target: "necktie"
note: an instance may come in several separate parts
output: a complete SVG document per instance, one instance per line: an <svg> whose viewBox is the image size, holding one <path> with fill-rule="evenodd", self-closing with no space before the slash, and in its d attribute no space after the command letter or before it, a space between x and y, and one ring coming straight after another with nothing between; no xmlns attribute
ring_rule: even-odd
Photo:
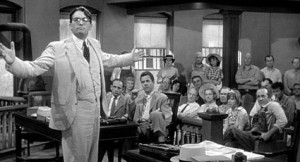
<svg viewBox="0 0 300 162"><path fill-rule="evenodd" d="M90 55L89 50L87 46L85 41L84 40L83 47L83 54L88 63L89 63L90 57L89 59Z"/></svg>
<svg viewBox="0 0 300 162"><path fill-rule="evenodd" d="M182 114L185 110L189 105L190 104L186 104L186 105L181 111Z"/></svg>
<svg viewBox="0 0 300 162"><path fill-rule="evenodd" d="M110 113L110 116L112 116L116 108L116 103L117 97L114 96L114 99L113 99Z"/></svg>

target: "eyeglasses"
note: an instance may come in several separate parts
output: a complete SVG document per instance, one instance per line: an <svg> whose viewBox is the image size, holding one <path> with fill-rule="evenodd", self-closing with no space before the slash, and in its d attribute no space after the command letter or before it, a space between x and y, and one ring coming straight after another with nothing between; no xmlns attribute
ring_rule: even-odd
<svg viewBox="0 0 300 162"><path fill-rule="evenodd" d="M72 18L72 22L73 21L77 23L80 23L81 20L84 24L85 23L90 22L90 19L86 17L82 18Z"/></svg>

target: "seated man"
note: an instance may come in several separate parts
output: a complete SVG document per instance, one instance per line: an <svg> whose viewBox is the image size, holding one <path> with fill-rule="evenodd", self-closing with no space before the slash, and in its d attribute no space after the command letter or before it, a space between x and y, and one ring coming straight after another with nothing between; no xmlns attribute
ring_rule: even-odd
<svg viewBox="0 0 300 162"><path fill-rule="evenodd" d="M293 126L294 118L296 115L296 106L294 101L288 96L284 94L284 87L283 83L279 82L275 82L277 83L272 84L272 88L274 96L276 97L275 101L279 103L282 107L284 111L288 121L288 125L287 123L286 127Z"/></svg>
<svg viewBox="0 0 300 162"><path fill-rule="evenodd" d="M180 119L184 117L187 117L200 119L197 114L197 111L198 113L200 107L198 103L196 103L197 98L199 97L198 92L196 89L197 88L189 88L187 96L188 100L186 104L182 104L178 109L178 116L176 116Z"/></svg>
<svg viewBox="0 0 300 162"><path fill-rule="evenodd" d="M110 86L111 92L112 93L107 93L107 101L109 108L108 114L108 118L127 118L128 116L127 112L130 100L130 99L129 95L123 95L122 90L123 92L123 83L120 79L116 79L112 81L112 85Z"/></svg>
<svg viewBox="0 0 300 162"><path fill-rule="evenodd" d="M171 79L167 77L164 77L162 80L162 85L161 83L158 91L164 93L172 92L170 91L171 89Z"/></svg>
<svg viewBox="0 0 300 162"><path fill-rule="evenodd" d="M291 98L295 101L296 107L296 109L300 110L300 83L295 83L293 86L293 94L294 94Z"/></svg>
<svg viewBox="0 0 300 162"><path fill-rule="evenodd" d="M166 128L170 123L172 119L172 110L168 103L168 97L164 94L160 92L154 91L154 77L152 73L147 70L140 75L140 79L141 83L144 93L138 93L138 95L134 102L131 105L135 107L135 112L133 120L139 124L138 130L139 142L153 142L150 140L154 140L160 142L165 142L165 137L167 136L167 132Z"/></svg>
<svg viewBox="0 0 300 162"><path fill-rule="evenodd" d="M189 88L195 87L198 93L199 93L199 90L203 83L202 78L198 75L194 76L192 78L192 85L191 83ZM203 99L200 95L196 100L197 103L201 106L203 103L204 105L204 97Z"/></svg>
<svg viewBox="0 0 300 162"><path fill-rule="evenodd" d="M251 110L250 114L251 124L251 131L243 131L235 127L229 127L224 135L224 142L226 146L235 147L243 149L247 151L254 151L255 140L260 139L266 141L270 141L275 138L282 133L282 128L284 128L287 123L287 119L283 110L281 106L277 102L271 101L268 95L268 90L265 88L261 88L257 90L257 100L260 107L255 107Z"/></svg>
<svg viewBox="0 0 300 162"><path fill-rule="evenodd" d="M126 118L128 117L128 113L127 112L130 100L130 99L129 95L124 95L122 94L123 88L123 82L119 79L115 79L112 81L112 85L110 86L111 92L109 93L107 93L107 104L108 102L109 110L107 116L109 119L118 118ZM107 149L108 157L109 161L111 161L111 157L113 160L114 146L114 141L108 141L104 142L100 142L102 143L99 145L99 160L101 161L103 158L106 151Z"/></svg>

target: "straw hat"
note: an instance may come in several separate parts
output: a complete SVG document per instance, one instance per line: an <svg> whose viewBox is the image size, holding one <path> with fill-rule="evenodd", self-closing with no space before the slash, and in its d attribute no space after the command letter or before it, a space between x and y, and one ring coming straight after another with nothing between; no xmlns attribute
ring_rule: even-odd
<svg viewBox="0 0 300 162"><path fill-rule="evenodd" d="M210 61L209 63L210 57L214 57L213 56L217 58L219 61L220 63L222 59L221 58L219 54L214 53L210 53L207 57L206 59L206 63L209 65L210 65Z"/></svg>
<svg viewBox="0 0 300 162"><path fill-rule="evenodd" d="M172 63L174 63L175 59L174 60L173 55L166 55L163 59L163 60L165 63L168 58L171 59L172 59Z"/></svg>
<svg viewBox="0 0 300 162"><path fill-rule="evenodd" d="M218 88L214 85L210 83L206 83L202 85L199 90L199 94L202 99L206 98L205 97L204 92L206 89L213 89L215 92L218 99L219 97L219 92Z"/></svg>

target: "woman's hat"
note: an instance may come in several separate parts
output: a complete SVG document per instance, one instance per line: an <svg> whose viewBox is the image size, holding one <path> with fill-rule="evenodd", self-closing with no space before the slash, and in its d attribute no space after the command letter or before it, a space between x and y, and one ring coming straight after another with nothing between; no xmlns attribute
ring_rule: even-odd
<svg viewBox="0 0 300 162"><path fill-rule="evenodd" d="M171 59L173 64L175 60L173 57L173 55L166 55L163 59L163 60L165 63L167 59Z"/></svg>
<svg viewBox="0 0 300 162"><path fill-rule="evenodd" d="M207 57L206 59L206 63L209 65L210 65L210 61L209 63L210 58L214 56L215 57L219 60L220 63L222 59L221 58L219 54L214 53L210 53Z"/></svg>
<svg viewBox="0 0 300 162"><path fill-rule="evenodd" d="M213 89L215 92L218 99L219 97L219 92L218 88L214 85L210 83L206 83L202 85L199 90L199 94L202 99L206 98L205 97L204 92L206 89Z"/></svg>

